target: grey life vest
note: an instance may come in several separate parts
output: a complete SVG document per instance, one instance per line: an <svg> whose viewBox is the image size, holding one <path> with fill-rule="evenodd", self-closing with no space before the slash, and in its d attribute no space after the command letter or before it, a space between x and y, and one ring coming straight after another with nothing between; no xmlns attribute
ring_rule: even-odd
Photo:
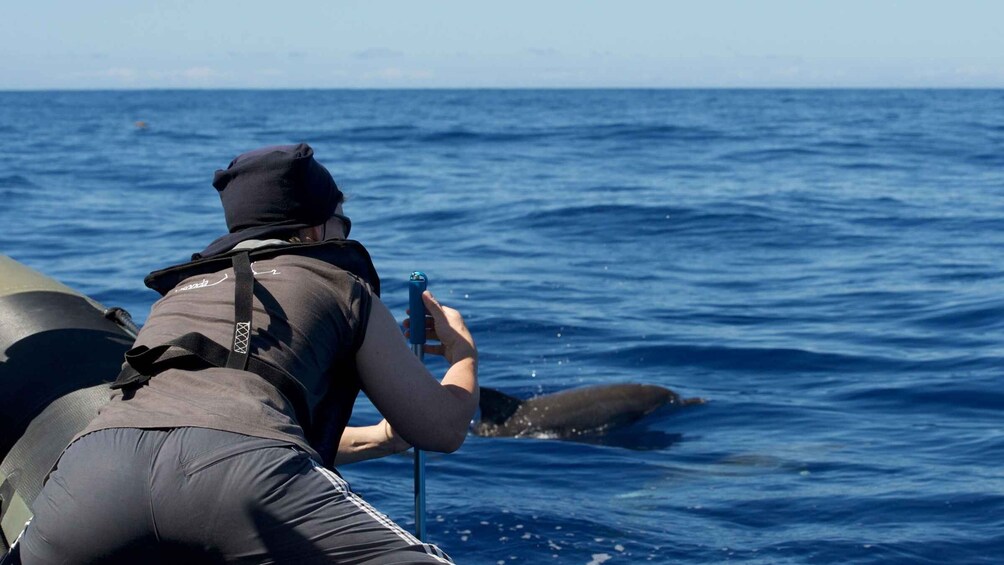
<svg viewBox="0 0 1004 565"><path fill-rule="evenodd" d="M324 437L323 423L313 422L304 384L284 369L250 353L250 340L253 332L252 321L253 292L255 281L251 265L253 261L273 258L280 255L293 254L319 259L346 271L366 282L375 294L379 297L380 281L369 255L362 245L352 240L333 240L315 243L289 244L237 250L209 258L200 259L152 272L144 281L148 287L164 295L190 277L216 272L233 266L236 280L235 288L233 337L228 349L198 332L190 332L156 346L137 346L125 353L126 365L111 387L126 389L139 387L158 374L172 368L195 370L210 367L223 367L249 371L258 375L275 387L290 403L294 410L297 421L308 439ZM164 358L164 354L173 347L186 351L187 355ZM323 399L320 405L330 405L331 399ZM318 452L330 452L327 447Z"/></svg>

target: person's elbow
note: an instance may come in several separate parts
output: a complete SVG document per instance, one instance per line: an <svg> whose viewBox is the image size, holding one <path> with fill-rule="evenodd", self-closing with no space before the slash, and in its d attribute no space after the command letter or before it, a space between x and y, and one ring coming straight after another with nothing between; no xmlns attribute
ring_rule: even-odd
<svg viewBox="0 0 1004 565"><path fill-rule="evenodd" d="M446 426L445 441L443 453L452 453L459 449L466 439L471 421L476 411L479 400L479 391L476 387L473 393L455 385L446 387L455 400L457 408Z"/></svg>
<svg viewBox="0 0 1004 565"><path fill-rule="evenodd" d="M452 453L458 450L463 444L467 438L469 425L469 419L464 424L457 429L451 431L447 436L441 451L444 453Z"/></svg>
<svg viewBox="0 0 1004 565"><path fill-rule="evenodd" d="M429 422L436 422L421 438L417 437L409 443L422 450L446 453L453 453L461 447L466 439L471 419L474 414L477 404L477 395L458 391L450 391L461 400L455 405L453 410L444 411L439 413L437 418Z"/></svg>
<svg viewBox="0 0 1004 565"><path fill-rule="evenodd" d="M457 419L447 422L441 422L432 433L425 434L421 437L411 438L415 441L408 440L411 445L421 450L445 453L452 453L458 450L466 440L470 419Z"/></svg>

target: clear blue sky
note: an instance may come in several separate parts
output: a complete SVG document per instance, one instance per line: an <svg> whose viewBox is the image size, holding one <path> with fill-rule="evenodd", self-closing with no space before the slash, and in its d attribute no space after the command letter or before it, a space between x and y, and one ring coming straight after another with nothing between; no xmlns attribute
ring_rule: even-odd
<svg viewBox="0 0 1004 565"><path fill-rule="evenodd" d="M400 1L244 0L5 0L0 8L0 89L248 87L252 88L573 87L1004 87L1004 1L948 0L799 0L610 0Z"/></svg>

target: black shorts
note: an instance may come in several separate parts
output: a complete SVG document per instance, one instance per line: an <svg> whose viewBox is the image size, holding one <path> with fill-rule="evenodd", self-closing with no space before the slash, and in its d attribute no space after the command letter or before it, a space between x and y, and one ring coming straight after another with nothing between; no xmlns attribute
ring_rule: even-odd
<svg viewBox="0 0 1004 565"><path fill-rule="evenodd" d="M98 431L77 440L66 451L33 506L34 517L19 542L20 559L26 565L58 563L346 563L389 564L422 563L453 563L437 546L422 543L356 495L339 475L326 469L302 451L284 442L201 428L154 430L123 428Z"/></svg>

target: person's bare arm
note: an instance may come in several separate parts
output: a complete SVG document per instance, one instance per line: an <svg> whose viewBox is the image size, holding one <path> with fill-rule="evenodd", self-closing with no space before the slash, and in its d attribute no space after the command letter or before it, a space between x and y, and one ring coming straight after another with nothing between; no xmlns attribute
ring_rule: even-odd
<svg viewBox="0 0 1004 565"><path fill-rule="evenodd" d="M339 444L337 453L334 463L336 467L361 461L382 457L404 451L410 448L410 445L397 435L385 419L373 426L347 427L344 431Z"/></svg>
<svg viewBox="0 0 1004 565"><path fill-rule="evenodd" d="M426 345L426 353L444 356L450 366L441 382L436 381L425 366L411 351L405 341L393 316L382 302L374 299L364 341L356 356L357 368L366 394L400 437L407 443L425 451L454 452L464 441L470 421L477 407L478 399L477 366L477 349L460 313L453 309L441 305L427 291L422 297L432 321L427 336L440 341L440 345Z"/></svg>

